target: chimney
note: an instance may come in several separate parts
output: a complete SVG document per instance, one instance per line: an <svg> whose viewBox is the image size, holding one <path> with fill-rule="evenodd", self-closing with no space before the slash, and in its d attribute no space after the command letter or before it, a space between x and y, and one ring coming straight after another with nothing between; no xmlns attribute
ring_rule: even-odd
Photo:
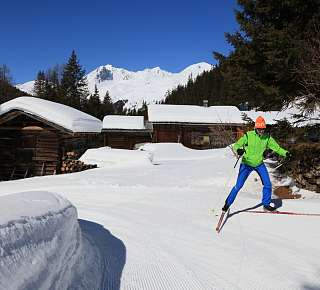
<svg viewBox="0 0 320 290"><path fill-rule="evenodd" d="M203 107L208 107L208 100L203 100Z"/></svg>

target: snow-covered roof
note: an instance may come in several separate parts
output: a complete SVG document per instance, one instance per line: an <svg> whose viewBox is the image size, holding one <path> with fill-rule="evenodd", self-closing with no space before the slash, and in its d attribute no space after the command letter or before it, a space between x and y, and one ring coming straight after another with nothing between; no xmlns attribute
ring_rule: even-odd
<svg viewBox="0 0 320 290"><path fill-rule="evenodd" d="M146 128L144 122L144 117L142 116L133 116L113 115L108 115L104 117L103 122L103 130L113 129L134 130L146 130Z"/></svg>
<svg viewBox="0 0 320 290"><path fill-rule="evenodd" d="M50 122L58 125L74 133L90 133L101 132L102 126L102 121L90 115L68 106L58 103L53 102L46 100L33 97L20 97L15 99L14 99L0 105L0 116L10 111L15 110L19 110L24 112L41 118Z"/></svg>
<svg viewBox="0 0 320 290"><path fill-rule="evenodd" d="M214 106L206 107L191 105L148 105L148 111L149 121L155 123L175 122L182 123L204 123L209 124L226 123L241 124L245 122L242 119L240 110L234 106Z"/></svg>

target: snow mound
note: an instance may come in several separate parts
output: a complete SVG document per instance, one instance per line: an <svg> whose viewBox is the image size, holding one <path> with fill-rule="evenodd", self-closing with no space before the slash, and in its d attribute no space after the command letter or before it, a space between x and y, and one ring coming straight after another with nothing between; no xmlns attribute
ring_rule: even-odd
<svg viewBox="0 0 320 290"><path fill-rule="evenodd" d="M147 143L139 148L139 150L148 152L153 155L153 159L158 161L163 160L190 160L203 159L225 157L226 155L230 155L231 151L229 148L220 149L197 150L188 148L184 146L180 143Z"/></svg>
<svg viewBox="0 0 320 290"><path fill-rule="evenodd" d="M88 242L82 238L81 232L77 218L77 212L75 208L70 202L56 194L43 191L34 191L8 195L0 197L0 209L1 213L0 222L0 289L12 290L17 289L70 289L77 283L79 289L97 289L96 284L98 279L86 277L88 264L80 261L85 259L92 263L94 258L99 260L99 256L88 247ZM93 268L91 273L96 272L98 263Z"/></svg>
<svg viewBox="0 0 320 290"><path fill-rule="evenodd" d="M80 160L87 164L96 164L100 167L111 167L118 166L116 167L139 166L148 166L152 165L153 156L152 156L151 152L144 152L136 150L113 149L109 147L100 147L102 148L89 149L81 156Z"/></svg>

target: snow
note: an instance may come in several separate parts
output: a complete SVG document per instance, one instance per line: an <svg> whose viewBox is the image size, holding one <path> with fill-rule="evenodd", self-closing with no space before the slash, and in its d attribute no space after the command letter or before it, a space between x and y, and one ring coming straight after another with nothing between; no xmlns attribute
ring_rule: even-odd
<svg viewBox="0 0 320 290"><path fill-rule="evenodd" d="M34 85L35 81L33 80L31 81L29 81L25 83L16 85L17 88L22 91L29 94L33 95L34 91L33 93Z"/></svg>
<svg viewBox="0 0 320 290"><path fill-rule="evenodd" d="M281 120L288 117L288 115L283 112L279 111L266 111L268 112L261 111L257 111L251 110L253 111L243 111L241 112L245 114L255 122L255 121L258 116L262 116L265 120L267 124L276 124L277 122L277 120Z"/></svg>
<svg viewBox="0 0 320 290"><path fill-rule="evenodd" d="M68 106L46 100L33 97L19 97L14 99L0 105L0 115L2 115L13 110L20 110L27 113L34 115L58 125L75 133L84 132L93 132L100 133L102 128L102 122L98 119L92 116Z"/></svg>
<svg viewBox="0 0 320 290"><path fill-rule="evenodd" d="M260 116L264 117L268 125L269 124L276 124L277 122L278 121L286 119L288 122L295 126L300 127L310 125L320 124L320 109L310 116L310 120L305 121L301 122L297 122L297 120L295 116L300 114L300 111L298 106L294 103L293 103L288 106L288 107L281 111L269 111L265 112L261 111L255 111L253 110L249 111L245 111L241 112L244 113L254 121L255 121L258 116Z"/></svg>
<svg viewBox="0 0 320 290"><path fill-rule="evenodd" d="M117 129L138 130L144 130L146 129L144 123L144 117L142 116L130 116L112 115L108 115L103 118L103 129Z"/></svg>
<svg viewBox="0 0 320 290"><path fill-rule="evenodd" d="M1 196L1 207L0 230L1 237L0 246L0 289L67 289L67 287L74 289L79 286L90 286L85 289L98 289L96 278L101 276L101 272L99 257L96 249L92 247L82 234L77 218L77 212L75 207L71 205L69 201L56 194L44 191L30 191ZM88 277L84 280L81 276L88 270L97 277Z"/></svg>
<svg viewBox="0 0 320 290"><path fill-rule="evenodd" d="M88 83L90 92L93 92L96 84L102 99L108 91L113 101L114 102L120 99L129 101L125 104L125 108L141 108L144 100L147 104L156 102L164 99L167 91L174 89L179 85L186 85L190 76L194 79L199 75L205 71L208 71L212 69L212 65L203 62L189 66L181 72L175 73L168 72L158 67L135 72L126 70L121 68L117 68L110 65L101 66L87 75ZM99 73L104 67L113 74L113 79L100 81L97 77Z"/></svg>
<svg viewBox="0 0 320 290"><path fill-rule="evenodd" d="M319 217L251 214L240 211L260 203L262 186L255 173L250 176L231 209L231 214L218 235L215 231L218 215L226 197L235 181L239 165L234 169L235 159L229 148L198 151L186 148L179 144L145 144L135 151L104 148L92 149L82 157L105 161L104 167L71 174L39 177L0 183L1 236L0 247L0 289L137 289L200 290L223 289L320 289L319 273L320 245ZM305 199L282 201L282 210L310 213L319 213L320 199L318 194L300 190Z"/></svg>
<svg viewBox="0 0 320 290"><path fill-rule="evenodd" d="M140 146L139 150L147 152L152 155L152 160L156 162L164 160L193 160L206 159L216 157L221 153L221 151L213 150L194 150L186 147L179 143L147 143L147 144ZM156 155L156 159L154 159L155 157Z"/></svg>
<svg viewBox="0 0 320 290"><path fill-rule="evenodd" d="M201 123L215 124L228 123L243 124L244 122L242 118L240 110L234 106L212 106L208 107L189 105L148 105L148 113L149 121L154 123L169 122L178 122Z"/></svg>
<svg viewBox="0 0 320 290"><path fill-rule="evenodd" d="M101 99L103 99L107 91L108 91L113 102L120 100L128 100L124 108L141 108L145 100L148 104L165 99L166 92L173 89L180 85L186 85L190 77L194 79L199 75L205 71L210 71L213 65L203 62L189 66L180 72L174 73L163 70L159 67L151 68L147 68L141 71L131 71L121 68L114 67L111 65L100 66L86 75L88 82L88 86L90 93L94 93L95 85L97 86ZM17 85L18 88L31 94L33 93L33 81L27 83ZM106 78L101 78L101 72L105 71L109 72Z"/></svg>
<svg viewBox="0 0 320 290"><path fill-rule="evenodd" d="M121 149L111 149L111 147L103 147L96 149L89 149L81 156L80 160L87 164L96 164L100 167L109 167L113 166L120 167L124 167L135 166L143 164L146 166L151 166L151 161L152 163L153 156L152 152L134 151L127 150Z"/></svg>

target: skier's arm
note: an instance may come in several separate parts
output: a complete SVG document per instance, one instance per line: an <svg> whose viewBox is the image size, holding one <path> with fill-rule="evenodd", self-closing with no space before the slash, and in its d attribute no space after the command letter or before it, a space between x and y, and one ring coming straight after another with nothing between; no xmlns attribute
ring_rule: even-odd
<svg viewBox="0 0 320 290"><path fill-rule="evenodd" d="M244 148L244 144L248 143L247 142L247 134L244 134L233 146L234 151L237 152L237 150L241 148L242 149Z"/></svg>
<svg viewBox="0 0 320 290"><path fill-rule="evenodd" d="M286 155L288 151L284 149L281 147L280 146L271 136L268 142L268 146L267 147L281 156L286 157Z"/></svg>

